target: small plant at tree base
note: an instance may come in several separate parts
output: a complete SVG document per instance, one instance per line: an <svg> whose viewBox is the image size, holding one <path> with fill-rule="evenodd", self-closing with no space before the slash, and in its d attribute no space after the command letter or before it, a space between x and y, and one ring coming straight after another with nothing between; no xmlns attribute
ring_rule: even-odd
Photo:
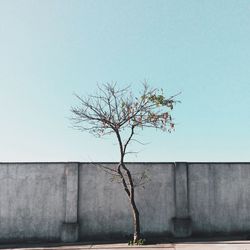
<svg viewBox="0 0 250 250"><path fill-rule="evenodd" d="M137 240L130 240L128 243L128 245L145 245L146 241L146 239L139 239Z"/></svg>
<svg viewBox="0 0 250 250"><path fill-rule="evenodd" d="M116 84L104 84L102 88L98 86L98 93L84 97L76 96L80 102L79 106L71 108L72 115L73 127L82 131L86 131L98 137L114 134L117 140L120 153L120 158L119 162L115 168L102 165L103 170L112 175L112 179L117 180L122 185L130 204L133 217L134 234L132 243L139 245L145 242L141 239L140 226L140 218L138 209L136 205L135 196L135 187L145 184L145 180L148 177L144 171L139 178L129 169L125 162L125 156L130 153L127 149L131 142L140 142L134 138L136 130L147 128L153 128L170 132L176 127L171 116L170 112L177 101L174 99L176 95L166 98L161 90L151 88L144 82L142 92L137 96L134 95L130 87L119 89Z"/></svg>

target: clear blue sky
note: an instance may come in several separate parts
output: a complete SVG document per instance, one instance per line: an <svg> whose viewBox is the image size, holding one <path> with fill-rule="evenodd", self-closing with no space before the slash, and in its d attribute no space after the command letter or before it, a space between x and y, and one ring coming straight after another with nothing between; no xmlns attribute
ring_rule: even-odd
<svg viewBox="0 0 250 250"><path fill-rule="evenodd" d="M137 156L130 156L127 160L136 161L250 161L250 0L181 0L177 1L171 0L112 0L99 1L91 0L44 0L40 1L22 0L0 0L0 161L118 161L118 149L113 139L97 139L86 133L82 133L71 129L69 119L71 106L75 104L74 92L84 95L94 91L97 82L116 81L123 86L129 84L138 89L141 80L147 79L152 86L165 89L166 93L173 94L182 91L180 98L182 103L176 106L173 116L178 124L174 134L163 133L152 130L142 131L139 138L151 143L145 147L138 145L140 152Z"/></svg>

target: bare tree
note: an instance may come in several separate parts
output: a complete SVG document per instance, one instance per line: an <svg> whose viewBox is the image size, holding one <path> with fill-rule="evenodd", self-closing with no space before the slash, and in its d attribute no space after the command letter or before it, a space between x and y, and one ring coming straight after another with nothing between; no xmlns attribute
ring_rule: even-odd
<svg viewBox="0 0 250 250"><path fill-rule="evenodd" d="M161 90L150 88L146 82L145 82L141 93L137 97L132 93L130 86L122 89L118 88L116 84L106 84L99 86L96 94L85 97L76 96L80 102L78 106L71 109L74 128L78 129L82 131L87 131L96 136L100 137L106 135L114 134L117 140L120 152L120 159L115 169L107 166L102 166L104 170L120 181L129 200L132 211L134 231L133 242L136 243L140 240L141 235L140 230L140 218L138 209L135 200L135 187L143 183L144 172L138 182L136 182L132 172L125 164L125 156L130 153L127 149L132 141L140 142L134 138L136 129L149 128L154 128L170 132L174 129L175 125L170 114L174 104L178 101L175 100L176 95L166 98Z"/></svg>

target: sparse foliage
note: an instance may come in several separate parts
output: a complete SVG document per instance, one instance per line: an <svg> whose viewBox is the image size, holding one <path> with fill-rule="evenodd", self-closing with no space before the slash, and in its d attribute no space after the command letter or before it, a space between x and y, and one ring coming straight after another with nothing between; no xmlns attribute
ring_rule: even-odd
<svg viewBox="0 0 250 250"><path fill-rule="evenodd" d="M125 156L129 153L128 148L129 144L133 141L142 143L135 139L135 131L144 128L154 128L170 132L175 129L175 124L170 113L177 101L174 98L179 94L165 98L163 90L153 89L145 82L143 85L143 91L137 96L134 95L130 87L119 89L116 84L104 84L102 87L98 86L98 92L94 95L90 95L86 97L76 96L80 103L78 106L71 109L72 115L73 127L82 131L87 131L97 137L114 134L118 142L120 153L120 160L117 166L114 168L99 164L101 168L112 176L112 180L118 181L122 184L130 203L133 213L134 235L133 242L140 242L140 223L139 212L135 203L134 190L136 186L144 185L148 177L147 173L133 174L126 165L124 160Z"/></svg>

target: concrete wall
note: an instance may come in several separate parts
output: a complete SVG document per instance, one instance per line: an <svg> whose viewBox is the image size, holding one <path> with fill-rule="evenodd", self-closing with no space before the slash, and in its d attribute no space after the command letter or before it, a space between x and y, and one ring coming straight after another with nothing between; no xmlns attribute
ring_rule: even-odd
<svg viewBox="0 0 250 250"><path fill-rule="evenodd" d="M80 164L80 172L79 209L80 239L86 239L93 238L128 237L131 233L133 229L132 224L130 207L124 190L120 184L116 182L110 183L110 176L94 165L84 164ZM128 164L128 167L135 172L139 173L146 169L150 177L150 181L145 185L145 189L138 188L135 196L141 216L141 228L143 233L150 234L166 235L171 233L171 220L174 215L174 201L173 164L161 164L139 163L137 164Z"/></svg>
<svg viewBox="0 0 250 250"><path fill-rule="evenodd" d="M233 234L250 233L250 164L207 164L189 164L189 192L190 214L192 221L192 228L193 234L214 234L218 233L229 234Z"/></svg>
<svg viewBox="0 0 250 250"><path fill-rule="evenodd" d="M47 241L60 239L60 232L62 223L64 220L65 209L64 194L64 172L65 164L19 164L0 164L0 239L2 242L7 241L38 240L45 240Z"/></svg>
<svg viewBox="0 0 250 250"><path fill-rule="evenodd" d="M131 211L125 194L120 184L115 182L111 183L108 175L94 164L86 163L0 163L0 242L33 241L63 241L70 242L80 240L121 238L126 239L132 232ZM192 235L245 234L250 233L250 163L184 163L129 163L128 167L135 173L147 170L151 180L145 185L145 189L139 188L136 192L136 199L141 216L142 234L156 236L164 236L187 237ZM110 166L115 163L105 163Z"/></svg>

